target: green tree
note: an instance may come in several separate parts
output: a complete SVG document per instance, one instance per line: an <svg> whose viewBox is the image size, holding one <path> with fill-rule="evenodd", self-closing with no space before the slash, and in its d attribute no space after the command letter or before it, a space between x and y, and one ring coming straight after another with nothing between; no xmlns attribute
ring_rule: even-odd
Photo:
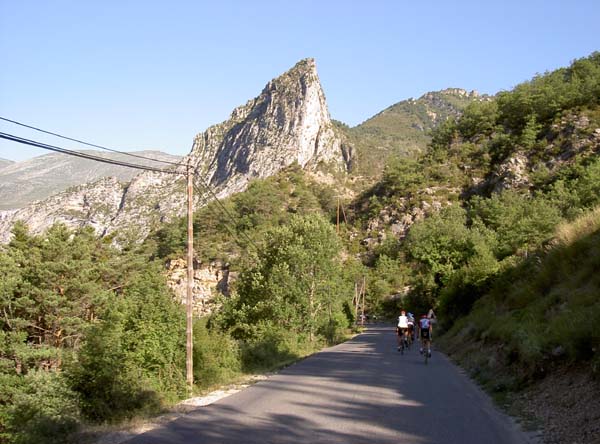
<svg viewBox="0 0 600 444"><path fill-rule="evenodd" d="M238 312L242 312L246 325L257 325L264 322L289 331L313 341L319 327L331 321L335 313L342 313L342 301L339 293L340 266L339 253L341 247L333 229L329 223L317 214L306 216L293 216L287 225L272 229L267 235L268 240L264 250L260 251L254 265L242 271L238 288L239 298L236 302Z"/></svg>

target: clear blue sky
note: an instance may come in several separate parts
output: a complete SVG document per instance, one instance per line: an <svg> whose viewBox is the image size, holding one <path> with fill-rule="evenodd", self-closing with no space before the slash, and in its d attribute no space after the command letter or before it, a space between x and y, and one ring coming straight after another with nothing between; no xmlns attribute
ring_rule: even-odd
<svg viewBox="0 0 600 444"><path fill-rule="evenodd" d="M313 0L116 1L0 0L0 115L66 135L122 150L158 149L175 154L187 154L195 134L226 119L233 108L258 95L266 83L306 57L314 56L332 117L353 126L398 101L448 87L459 87L491 94L508 89L538 73L558 68L600 49L600 0L495 1ZM19 160L46 153L4 141L0 142L0 158ZM1 122L0 131L73 148L79 147Z"/></svg>

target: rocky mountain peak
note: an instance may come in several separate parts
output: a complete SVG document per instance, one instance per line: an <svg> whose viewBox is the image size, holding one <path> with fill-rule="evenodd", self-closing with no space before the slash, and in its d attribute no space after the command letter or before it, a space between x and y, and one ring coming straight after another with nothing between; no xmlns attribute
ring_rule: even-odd
<svg viewBox="0 0 600 444"><path fill-rule="evenodd" d="M260 95L234 110L230 119L212 127L196 136L190 157L208 183L219 188L220 195L227 195L244 189L252 178L269 176L295 162L306 168L313 168L320 162L332 162L341 168L345 167L339 140L335 135L326 102L313 59L305 59L296 64L293 68L267 83Z"/></svg>

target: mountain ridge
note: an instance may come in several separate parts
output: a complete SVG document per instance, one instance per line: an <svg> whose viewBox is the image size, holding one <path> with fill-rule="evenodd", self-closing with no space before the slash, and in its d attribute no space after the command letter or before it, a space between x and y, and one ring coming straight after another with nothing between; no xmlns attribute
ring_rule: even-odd
<svg viewBox="0 0 600 444"><path fill-rule="evenodd" d="M409 98L391 105L352 128L342 123L340 128L347 138L349 144L353 146L357 154L354 164L353 172L364 175L373 176L378 176L382 170L383 166L389 157L413 157L424 152L431 138L429 133L450 118L458 117L467 106L473 102L490 101L491 97L487 95L481 95L474 90L470 91L460 88L448 88L438 91L431 91L424 94L417 99Z"/></svg>
<svg viewBox="0 0 600 444"><path fill-rule="evenodd" d="M89 182L94 182L104 177L114 176L121 181L131 180L138 172L130 168L90 160L58 153L50 153L18 162L14 162L0 167L0 210L17 209L34 201L43 199L74 186ZM80 152L109 159L162 168L166 164L138 157L132 158L130 154L160 161L177 162L182 157L155 150L147 150L128 153L118 153L90 150L81 150Z"/></svg>
<svg viewBox="0 0 600 444"><path fill-rule="evenodd" d="M0 158L0 169L1 169L14 163L14 161L8 159Z"/></svg>

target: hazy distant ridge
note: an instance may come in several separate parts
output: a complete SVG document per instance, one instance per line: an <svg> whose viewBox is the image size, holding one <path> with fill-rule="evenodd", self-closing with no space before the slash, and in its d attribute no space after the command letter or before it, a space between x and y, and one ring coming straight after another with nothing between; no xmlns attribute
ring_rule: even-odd
<svg viewBox="0 0 600 444"><path fill-rule="evenodd" d="M104 177L115 177L121 181L129 181L141 170L103 163L57 153L52 153L19 162L0 159L0 210L19 208L35 200L40 200L65 190L70 187L97 180ZM121 154L93 151L81 151L105 158L160 168L168 167L170 165ZM172 162L178 161L181 157L157 151L141 151L132 153L153 159Z"/></svg>

